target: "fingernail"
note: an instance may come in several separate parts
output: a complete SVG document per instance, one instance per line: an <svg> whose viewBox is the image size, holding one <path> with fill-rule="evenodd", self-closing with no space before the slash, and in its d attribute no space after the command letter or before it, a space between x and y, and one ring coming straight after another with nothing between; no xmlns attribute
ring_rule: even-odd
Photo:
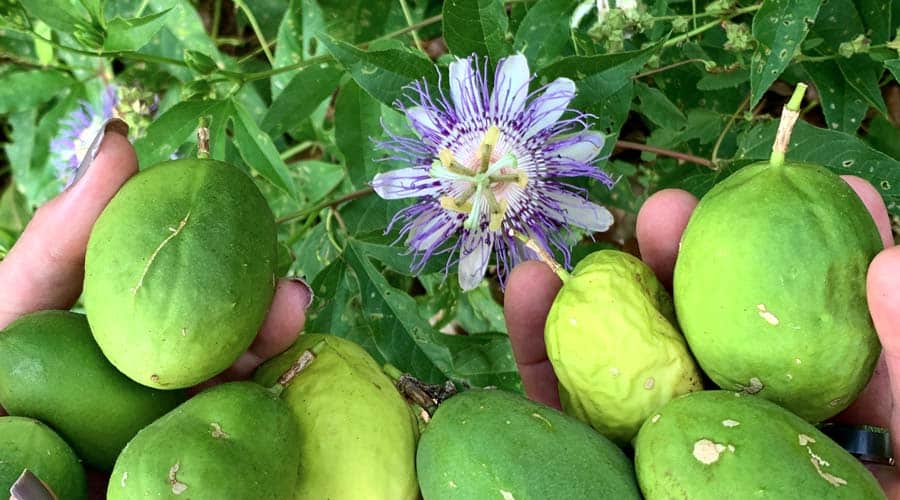
<svg viewBox="0 0 900 500"><path fill-rule="evenodd" d="M57 498L50 488L38 478L29 470L26 468L9 490L11 500L56 500Z"/></svg>
<svg viewBox="0 0 900 500"><path fill-rule="evenodd" d="M100 128L97 134L91 142L75 173L66 188L73 186L84 176L96 157L102 144L104 138L107 133L111 132L119 134L126 138L128 137L129 127L123 120L114 117L107 120Z"/></svg>
<svg viewBox="0 0 900 500"><path fill-rule="evenodd" d="M289 277L290 280L301 285L305 288L308 298L304 307L304 311L308 310L312 303L314 299L314 291L304 278L297 276Z"/></svg>

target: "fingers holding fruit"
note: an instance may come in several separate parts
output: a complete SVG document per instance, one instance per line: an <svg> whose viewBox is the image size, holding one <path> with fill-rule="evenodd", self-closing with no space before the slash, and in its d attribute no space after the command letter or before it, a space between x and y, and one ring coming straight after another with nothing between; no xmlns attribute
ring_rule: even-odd
<svg viewBox="0 0 900 500"><path fill-rule="evenodd" d="M80 178L64 192L40 208L8 255L0 264L0 290L16 291L5 295L0 307L0 328L4 327L23 314L44 309L67 309L77 300L81 292L83 279L85 250L90 233L95 221L123 184L138 171L135 151L125 136L124 122L112 120L107 127L93 161L84 162L79 171Z"/></svg>

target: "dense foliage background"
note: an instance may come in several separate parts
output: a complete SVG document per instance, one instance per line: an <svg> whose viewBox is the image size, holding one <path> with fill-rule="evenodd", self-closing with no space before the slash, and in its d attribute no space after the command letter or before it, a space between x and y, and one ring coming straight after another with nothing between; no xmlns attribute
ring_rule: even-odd
<svg viewBox="0 0 900 500"><path fill-rule="evenodd" d="M880 189L897 226L900 221L900 39L900 0L586 0L446 0L0 0L0 120L5 158L0 156L0 259L12 245L36 208L59 192L61 155L51 144L68 128L66 118L86 101L99 110L108 85L115 85L119 111L130 123L141 166L196 154L196 128L203 122L211 131L211 157L240 165L254 176L280 222L284 273L306 276L317 293L307 331L332 332L356 340L376 356L431 382L449 378L461 383L517 388L519 384L502 317L502 291L492 276L473 292L463 293L438 256L419 277L409 275L411 256L383 230L402 203L379 200L366 185L377 172L397 168L371 142L385 136L384 127L412 137L404 116L391 107L409 81L426 77L436 82L435 62L444 73L453 56L484 55L494 60L517 51L526 55L539 84L563 75L576 81L579 94L572 106L596 115L594 128L609 135L602 167L619 179L612 191L598 183L585 183L593 200L613 209L618 221L609 233L585 236L576 246L575 260L598 247L612 245L634 251L634 217L644 198L661 187L681 187L700 195L737 168L768 157L781 106L797 81L812 83L788 158L824 164L839 173L863 176Z"/></svg>

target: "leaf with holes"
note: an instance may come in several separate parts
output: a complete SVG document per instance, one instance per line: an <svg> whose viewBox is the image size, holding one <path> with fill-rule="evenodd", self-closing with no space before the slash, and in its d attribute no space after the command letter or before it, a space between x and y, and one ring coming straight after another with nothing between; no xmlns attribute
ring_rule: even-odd
<svg viewBox="0 0 900 500"><path fill-rule="evenodd" d="M752 57L750 78L751 84L751 108L757 104L767 89L781 74L791 61L797 49L809 33L809 23L816 19L823 0L765 0L753 19L752 34L759 44Z"/></svg>

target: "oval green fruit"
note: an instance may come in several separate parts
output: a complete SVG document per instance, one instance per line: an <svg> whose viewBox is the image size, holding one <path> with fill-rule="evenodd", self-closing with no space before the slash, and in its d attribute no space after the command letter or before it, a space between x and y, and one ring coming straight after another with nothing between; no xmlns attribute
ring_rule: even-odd
<svg viewBox="0 0 900 500"><path fill-rule="evenodd" d="M413 500L419 497L415 469L417 429L415 420L404 398L370 355L354 342L333 335L303 334L289 350L261 366L255 376L255 381L270 387L308 350L316 357L286 384L281 396L293 410L302 439L295 445L300 449L302 463L293 498L297 500L339 499L380 500Z"/></svg>
<svg viewBox="0 0 900 500"><path fill-rule="evenodd" d="M877 228L861 200L841 178L820 166L787 163L777 167L766 163L745 167L714 187L700 201L685 230L674 272L674 297L678 319L690 347L702 369L720 388L753 393L774 401L815 424L847 408L869 380L881 349L868 312L866 297L866 272L869 263L882 246Z"/></svg>
<svg viewBox="0 0 900 500"><path fill-rule="evenodd" d="M22 317L0 332L0 403L10 414L36 418L55 428L86 462L101 470L110 470L123 447L141 429L182 402L187 396L181 391L159 391L138 384L117 371L104 356L94 341L87 321L83 315L64 311L42 311Z"/></svg>
<svg viewBox="0 0 900 500"><path fill-rule="evenodd" d="M766 399L728 391L701 391L674 399L644 423L635 440L635 461L640 487L647 500L680 499L702 500L766 498L776 499L799 498L841 500L865 500L886 498L875 478L859 461L809 423Z"/></svg>
<svg viewBox="0 0 900 500"><path fill-rule="evenodd" d="M589 255L580 261L555 298L545 324L545 340L548 355L559 381L561 401L566 412L591 425L594 429L620 444L628 443L648 416L672 398L702 388L701 377L675 322L672 300L648 266L632 255L615 250L600 250Z"/></svg>
<svg viewBox="0 0 900 500"><path fill-rule="evenodd" d="M504 391L473 389L449 398L441 404L420 439L417 456L417 468L422 495L425 500L460 499L534 500L610 499L623 500L640 498L631 463L616 445L581 422L556 410Z"/></svg>
<svg viewBox="0 0 900 500"><path fill-rule="evenodd" d="M69 446L51 429L39 421L29 418L9 416L0 418L0 493L4 497L26 468L52 489L60 500L78 500L87 499L87 490L85 472L78 458Z"/></svg>
<svg viewBox="0 0 900 500"><path fill-rule="evenodd" d="M117 460L108 485L107 500L157 498L186 498L194 500L251 499L287 499L292 495L300 460L296 444L300 438L290 409L272 393L251 382L235 382L215 386L199 394L139 432L127 445Z"/></svg>
<svg viewBox="0 0 900 500"><path fill-rule="evenodd" d="M156 388L175 389L200 383L228 367L251 344L272 300L275 285L276 241L274 218L262 194L247 175L231 165L211 160L180 160L161 163L137 174L127 182L109 204L93 228L87 250L84 295L87 315L96 339L104 353L119 370L138 382Z"/></svg>

